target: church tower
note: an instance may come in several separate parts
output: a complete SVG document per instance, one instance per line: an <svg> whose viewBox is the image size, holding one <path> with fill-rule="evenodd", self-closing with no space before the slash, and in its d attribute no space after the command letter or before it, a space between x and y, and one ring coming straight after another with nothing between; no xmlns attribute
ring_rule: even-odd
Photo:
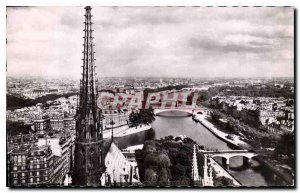
<svg viewBox="0 0 300 193"><path fill-rule="evenodd" d="M84 35L83 54L82 78L80 81L80 87L79 102L76 115L76 133L74 159L74 169L72 181L74 185L83 186L100 186L100 178L105 169L104 167L103 152L103 143L102 128L100 124L101 111L97 109L96 101L97 99L97 94L95 78L95 66L93 37L91 7L87 6L85 9Z"/></svg>

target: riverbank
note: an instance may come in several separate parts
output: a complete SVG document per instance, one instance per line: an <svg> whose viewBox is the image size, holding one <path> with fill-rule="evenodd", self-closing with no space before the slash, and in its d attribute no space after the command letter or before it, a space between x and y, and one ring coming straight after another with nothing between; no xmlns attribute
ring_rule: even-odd
<svg viewBox="0 0 300 193"><path fill-rule="evenodd" d="M231 140L227 138L228 134L224 132L221 131L217 128L211 123L207 120L205 119L209 117L206 115L201 114L197 114L193 116L193 118L194 120L200 123L212 133L220 139L226 142L231 145L232 145L238 149L245 149L247 150L252 149L250 145L245 142L241 140L240 140L239 136L235 135L231 135L233 136ZM275 167L265 160L260 157L257 157L256 160L263 164L271 171L276 175L280 177L281 179L289 184L293 184L293 179L291 179L285 174L276 169Z"/></svg>
<svg viewBox="0 0 300 193"><path fill-rule="evenodd" d="M240 149L246 147L247 149L250 148L250 145L241 140L239 136L235 135L231 135L232 137L232 139L228 139L227 136L230 135L226 133L221 131L217 128L211 123L207 120L205 119L209 117L207 115L199 114L195 114L192 118L200 123L212 133L217 137L229 144L234 146Z"/></svg>
<svg viewBox="0 0 300 193"><path fill-rule="evenodd" d="M151 129L151 125L140 125L136 127L129 127L128 125L124 125L124 126L113 128L113 133L114 137L122 137L133 134L145 131ZM103 138L110 138L112 134L112 129L107 129L103 131Z"/></svg>
<svg viewBox="0 0 300 193"><path fill-rule="evenodd" d="M231 180L232 180L234 186L237 187L242 186L242 183L238 180L231 174L220 164L218 162L211 158L208 158L211 164L211 165L215 171L216 173L216 177L225 177Z"/></svg>
<svg viewBox="0 0 300 193"><path fill-rule="evenodd" d="M113 136L116 137L122 137L133 134L145 131L151 129L151 125L140 125L136 127L128 127L128 129L121 131L119 133L115 133L117 134Z"/></svg>

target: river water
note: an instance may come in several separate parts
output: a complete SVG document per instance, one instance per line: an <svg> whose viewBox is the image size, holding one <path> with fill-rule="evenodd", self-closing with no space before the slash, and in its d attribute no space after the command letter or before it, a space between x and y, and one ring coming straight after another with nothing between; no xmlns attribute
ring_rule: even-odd
<svg viewBox="0 0 300 193"><path fill-rule="evenodd" d="M185 135L191 138L195 141L200 145L203 145L205 149L220 150L232 149L228 144L221 140L214 135L202 125L193 121L191 116L185 116L184 112L169 113L165 112L162 116L156 116L156 120L152 123L152 127L154 131L156 139L164 138L166 136L173 135L171 136ZM254 168L248 167L244 168L238 167L238 170L236 166L241 166L242 161L242 157L233 157L230 162L230 166L227 170L245 186L274 186L277 184L266 177L262 168ZM147 132L143 132L123 138L117 141L120 148L124 148L130 145L142 144L147 137L145 134ZM219 162L222 160L215 159Z"/></svg>

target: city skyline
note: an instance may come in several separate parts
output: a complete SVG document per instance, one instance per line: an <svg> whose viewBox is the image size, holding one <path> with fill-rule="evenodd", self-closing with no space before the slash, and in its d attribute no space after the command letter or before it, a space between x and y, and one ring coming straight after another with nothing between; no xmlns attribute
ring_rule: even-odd
<svg viewBox="0 0 300 193"><path fill-rule="evenodd" d="M266 78L283 77L294 77L294 34L294 9L290 7L239 8L229 7L170 7L166 8L158 7L94 7L94 19L96 59L98 77L174 77L182 78L186 77L253 78L262 77ZM80 27L83 21L81 7L7 7L7 76L21 76L80 77L82 39L77 37L83 37L83 32ZM259 20L259 25L255 22Z"/></svg>
<svg viewBox="0 0 300 193"><path fill-rule="evenodd" d="M287 67L292 55L289 41L294 38L290 35L288 8L264 8L263 13L257 14L257 8L238 8L248 13L231 8L233 15L223 8L215 7L212 13L208 8L188 7L137 7L102 7L95 10L90 6L85 6L80 12L84 22L78 22L75 6L67 10L62 7L14 8L10 13L7 43L9 69L14 66L14 71L8 73L6 79L6 187L13 187L189 187L295 187L295 92L294 79L284 78L269 79L273 76L288 76L291 69ZM38 75L43 78L17 78L19 71L24 76ZM75 72L81 77L80 81L64 77L72 77ZM82 26L83 41L77 30L77 24ZM96 12L103 16L95 15L99 20L91 16ZM255 21L262 18L258 27ZM16 73L16 78L11 77L10 73ZM83 44L76 44L79 38ZM228 23L232 25L229 30Z"/></svg>

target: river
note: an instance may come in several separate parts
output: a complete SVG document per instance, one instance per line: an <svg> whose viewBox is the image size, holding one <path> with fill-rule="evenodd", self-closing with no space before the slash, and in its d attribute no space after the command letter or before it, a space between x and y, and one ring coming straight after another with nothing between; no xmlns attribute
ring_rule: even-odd
<svg viewBox="0 0 300 193"><path fill-rule="evenodd" d="M164 138L166 136L173 135L171 136L185 135L191 138L195 141L200 145L203 145L205 149L220 150L232 149L227 143L221 140L213 134L202 125L193 121L191 116L185 116L184 112L169 113L165 112L166 113L160 114L163 116L156 116L156 120L152 123L152 127L154 131L156 139ZM234 157L230 162L230 166L227 170L245 186L276 186L276 183L264 176L267 176L262 172L266 170L259 167L255 169L250 167L242 168L236 166L241 166L242 161L242 157ZM118 140L120 148L124 148L129 145L142 144L145 139L150 136L145 136L145 132L129 136ZM218 163L222 161L217 159Z"/></svg>

